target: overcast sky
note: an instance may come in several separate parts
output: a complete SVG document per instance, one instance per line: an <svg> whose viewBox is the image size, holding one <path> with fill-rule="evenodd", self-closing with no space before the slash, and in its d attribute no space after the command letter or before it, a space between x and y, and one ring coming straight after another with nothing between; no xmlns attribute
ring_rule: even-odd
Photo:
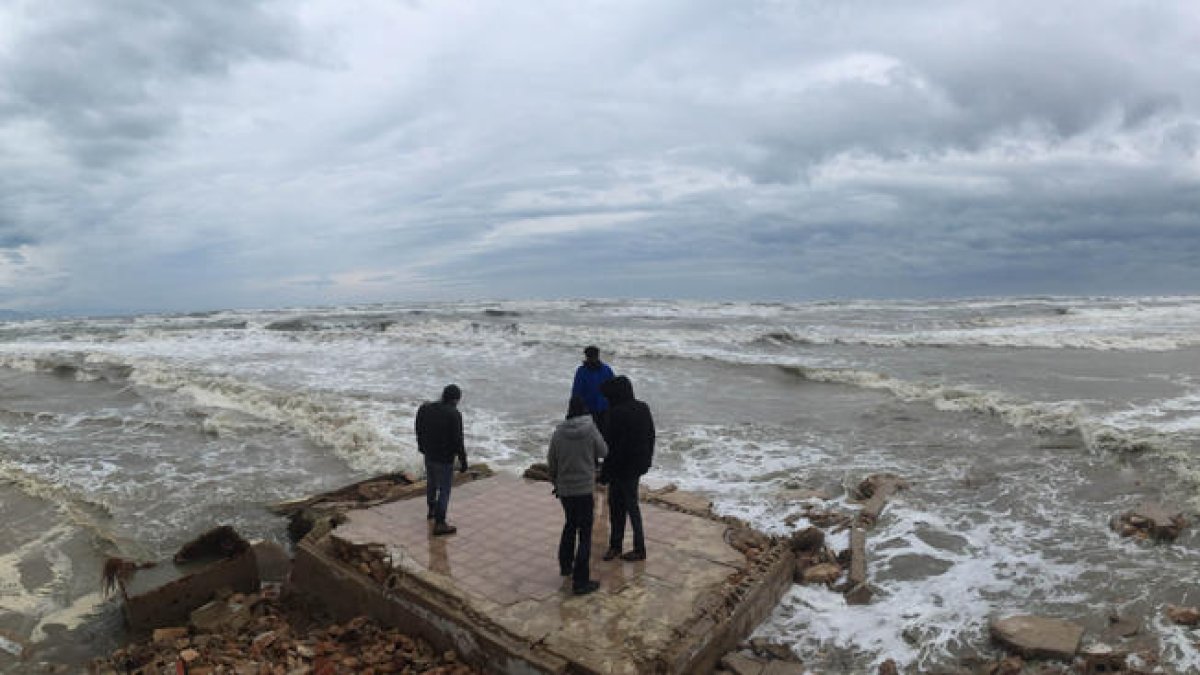
<svg viewBox="0 0 1200 675"><path fill-rule="evenodd" d="M7 0L0 5L0 308L36 310L175 310L423 299L618 297L794 299L1032 294L1200 294L1200 3L1195 0L977 1L632 0L594 1L204 0Z"/></svg>

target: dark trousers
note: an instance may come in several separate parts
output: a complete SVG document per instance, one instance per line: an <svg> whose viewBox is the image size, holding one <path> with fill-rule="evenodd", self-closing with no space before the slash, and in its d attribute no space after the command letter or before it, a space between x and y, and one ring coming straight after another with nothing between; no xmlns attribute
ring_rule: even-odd
<svg viewBox="0 0 1200 675"><path fill-rule="evenodd" d="M615 477L611 479L608 488L608 499L610 515L610 533L609 548L615 550L621 550L624 537L625 523L627 515L633 531L633 550L645 553L645 546L643 526L638 498L640 475L632 477Z"/></svg>
<svg viewBox="0 0 1200 675"><path fill-rule="evenodd" d="M590 566L591 544L594 515L594 497L591 493L584 495L559 497L566 517L560 540L558 557L561 570L571 569L573 586L580 589L590 581Z"/></svg>
<svg viewBox="0 0 1200 675"><path fill-rule="evenodd" d="M443 463L431 461L427 459L425 463L427 478L427 503L430 513L434 514L435 521L439 523L445 523L451 490L453 473L453 463Z"/></svg>
<svg viewBox="0 0 1200 675"><path fill-rule="evenodd" d="M591 412L590 414L596 427L601 433L606 442L609 440L608 432L609 412L607 409L599 412Z"/></svg>

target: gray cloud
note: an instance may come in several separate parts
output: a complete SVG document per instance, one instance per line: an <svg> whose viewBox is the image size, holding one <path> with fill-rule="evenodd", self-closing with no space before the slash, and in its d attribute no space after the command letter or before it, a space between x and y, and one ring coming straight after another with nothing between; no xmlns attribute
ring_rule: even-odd
<svg viewBox="0 0 1200 675"><path fill-rule="evenodd" d="M40 3L16 10L10 19L22 26L0 64L6 91L0 101L0 117L21 117L45 124L54 138L69 145L71 152L86 165L100 165L143 150L146 144L165 135L179 122L178 89L197 77L225 75L235 64L254 58L281 57L289 54L293 20L272 12L264 2L227 1L196 3L174 3L151 0L115 0L102 3L76 2Z"/></svg>
<svg viewBox="0 0 1200 675"><path fill-rule="evenodd" d="M426 4L365 0L351 10L333 1L198 3L131 1L0 8L0 163L0 294L11 307L172 309L476 296L641 296L789 298L1010 293L1198 293L1200 248L1200 76L1192 57L1200 16L1186 0L1153 3L912 2L631 2Z"/></svg>

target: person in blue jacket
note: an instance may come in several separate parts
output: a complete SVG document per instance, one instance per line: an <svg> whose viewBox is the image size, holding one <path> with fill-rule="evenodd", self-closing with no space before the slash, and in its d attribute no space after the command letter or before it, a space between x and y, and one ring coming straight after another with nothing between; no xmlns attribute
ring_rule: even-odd
<svg viewBox="0 0 1200 675"><path fill-rule="evenodd" d="M584 350L584 362L576 369L571 395L581 397L586 405L596 426L607 439L608 427L607 423L609 403L601 392L601 385L614 378L614 373L608 365L600 360L600 352L596 346L587 346Z"/></svg>

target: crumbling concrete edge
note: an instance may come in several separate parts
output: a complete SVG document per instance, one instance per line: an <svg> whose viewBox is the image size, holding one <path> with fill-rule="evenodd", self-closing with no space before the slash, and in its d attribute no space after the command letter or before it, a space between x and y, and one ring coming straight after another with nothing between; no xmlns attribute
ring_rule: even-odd
<svg viewBox="0 0 1200 675"><path fill-rule="evenodd" d="M403 586L416 581L415 577L407 577L401 585L389 590L368 577L344 564L329 551L327 538L315 540L309 536L297 545L292 577L293 586L299 592L316 599L340 621L364 614L384 624L393 626L426 640L440 650L454 650L466 661L490 673L523 674L548 673L557 675L567 672L570 662L535 645L531 645L472 612L465 611L461 604L446 596L444 592L422 583L420 590Z"/></svg>
<svg viewBox="0 0 1200 675"><path fill-rule="evenodd" d="M665 672L678 673L700 673L713 672L724 655L733 649L771 614L792 583L793 572L796 562L794 554L784 541L772 540L771 545L754 560L741 580L723 598L721 607L711 608L687 626L677 646L667 657L669 669Z"/></svg>

